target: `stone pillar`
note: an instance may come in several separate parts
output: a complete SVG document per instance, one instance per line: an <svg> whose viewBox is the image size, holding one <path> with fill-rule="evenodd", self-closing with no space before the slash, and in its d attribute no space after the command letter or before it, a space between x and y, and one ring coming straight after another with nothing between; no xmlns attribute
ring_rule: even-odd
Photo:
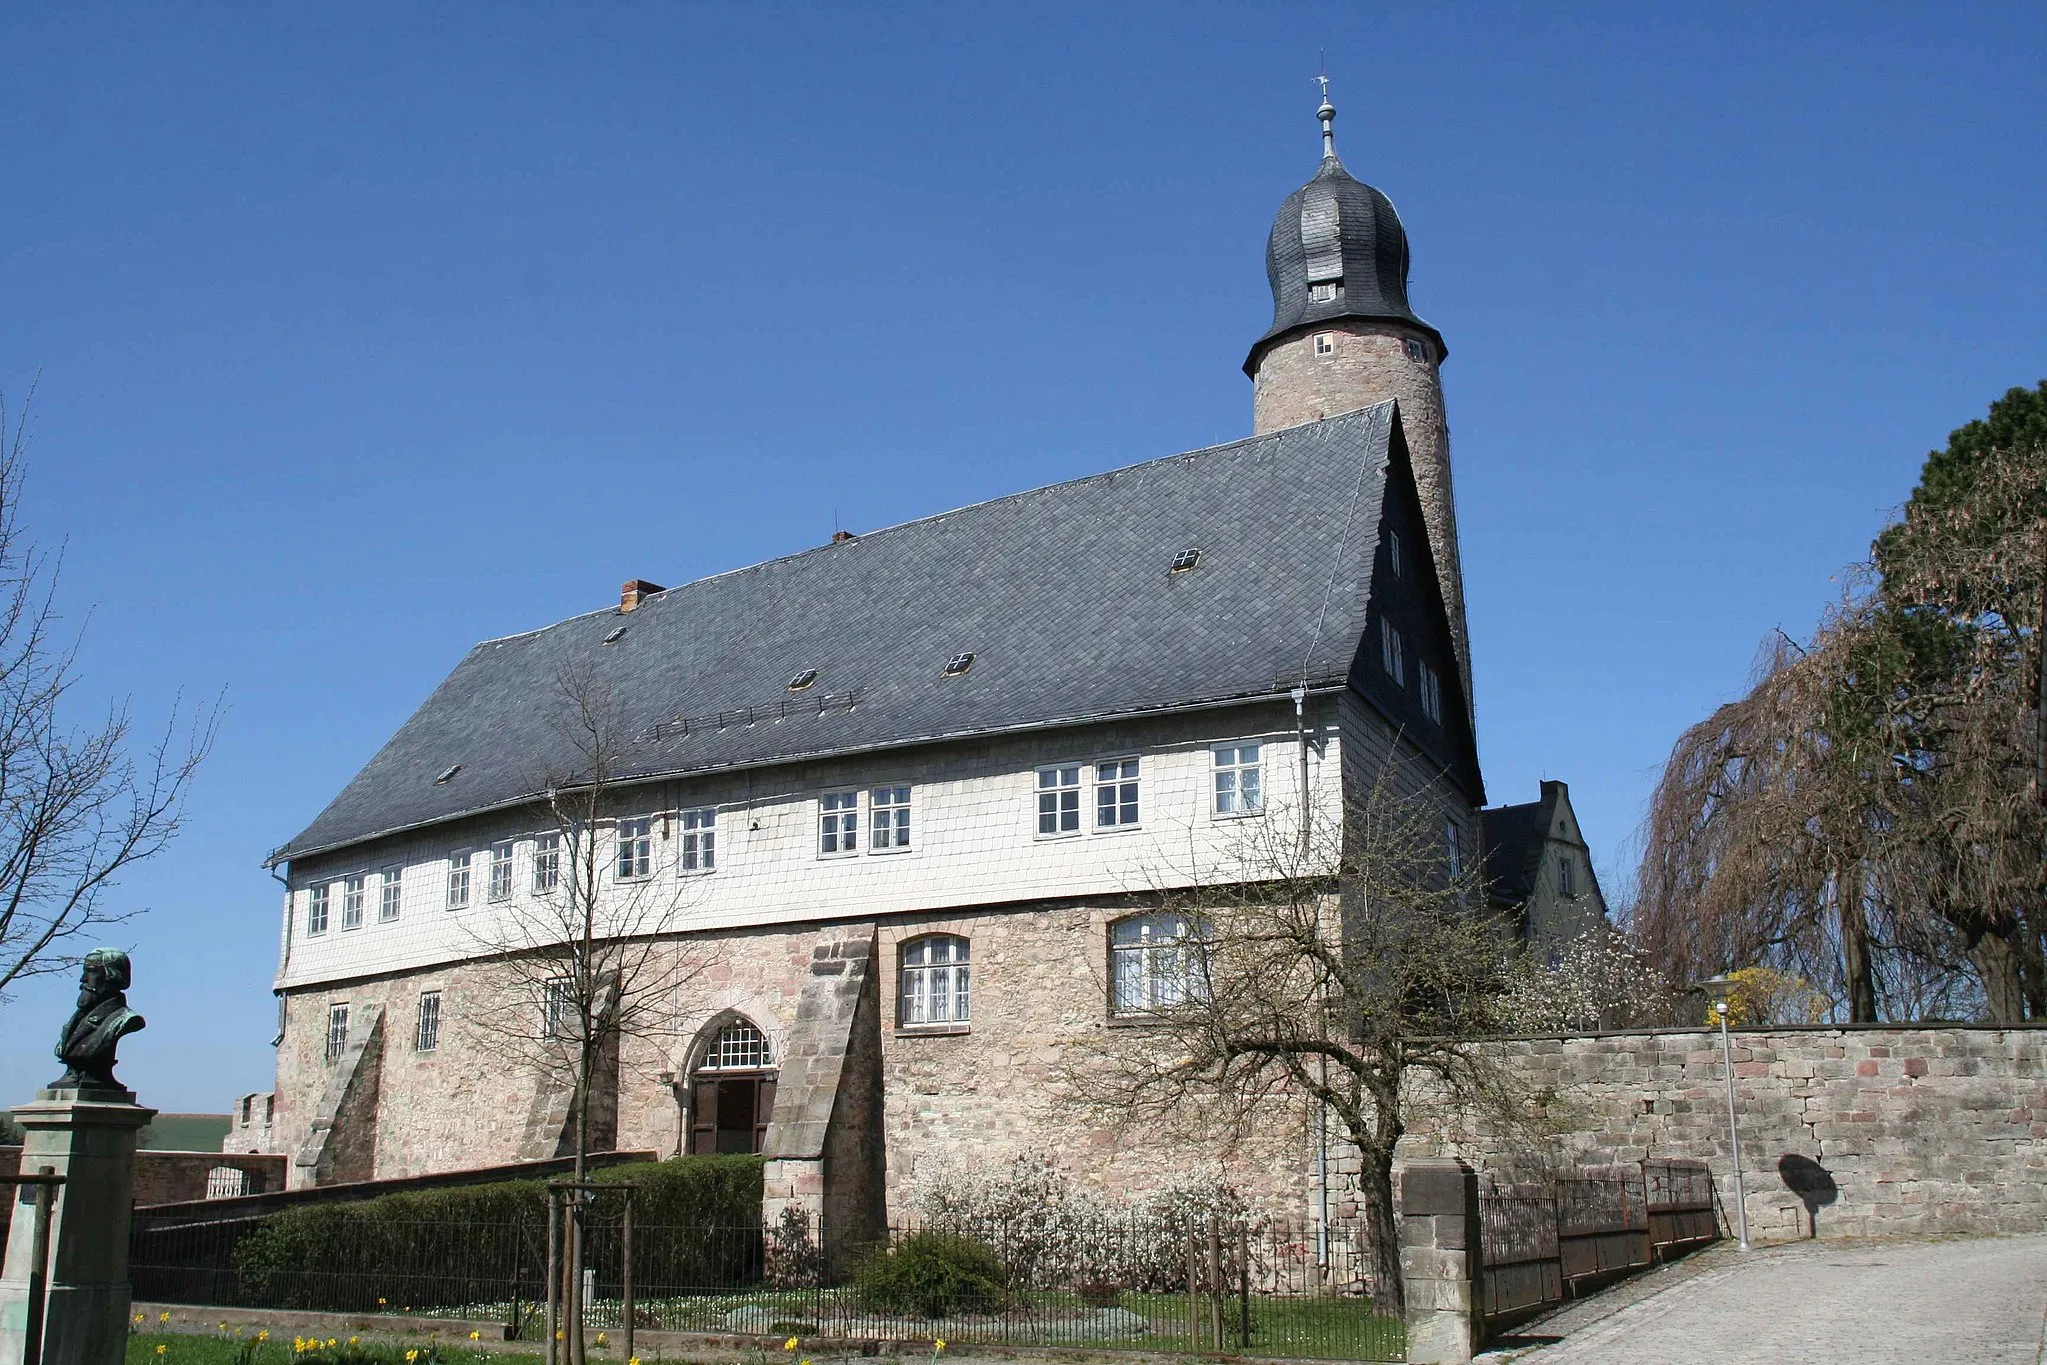
<svg viewBox="0 0 2047 1365"><path fill-rule="evenodd" d="M1455 1158L1407 1161L1396 1173L1401 1269L1406 1302L1408 1362L1412 1365L1468 1365L1484 1338L1481 1292L1482 1246L1477 1175L1472 1168Z"/></svg>
<svg viewBox="0 0 2047 1365"><path fill-rule="evenodd" d="M27 1132L19 1168L29 1174L48 1168L67 1178L54 1200L42 1360L48 1365L121 1365L125 1355L131 1294L128 1261L136 1135L157 1111L135 1104L133 1093L123 1090L63 1088L40 1090L35 1101L12 1110L15 1121ZM4 1263L0 1263L0 1361L22 1359L34 1219L17 1212L9 1231Z"/></svg>

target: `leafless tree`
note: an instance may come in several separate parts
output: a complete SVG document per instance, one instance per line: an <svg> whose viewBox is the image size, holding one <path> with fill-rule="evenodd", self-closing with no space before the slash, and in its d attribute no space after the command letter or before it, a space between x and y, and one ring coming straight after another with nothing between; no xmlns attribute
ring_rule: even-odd
<svg viewBox="0 0 2047 1365"><path fill-rule="evenodd" d="M55 601L60 557L35 546L18 519L29 444L26 409L11 415L0 399L0 1003L19 980L72 969L83 954L70 949L79 938L136 912L112 907L108 897L123 873L162 850L179 830L189 784L216 737L218 706L173 715L155 741L138 745L128 705L115 702L98 719L77 723L78 635L61 632Z"/></svg>
<svg viewBox="0 0 2047 1365"><path fill-rule="evenodd" d="M699 951L680 933L694 885L656 852L665 836L673 835L670 813L649 810L646 782L629 780L625 764L634 736L623 706L594 660L565 653L557 659L548 706L560 760L537 776L531 814L539 835L527 894L486 898L495 910L467 926L480 967L474 995L464 1013L466 1028L481 1050L538 1081L542 1096L566 1095L575 1182L584 1182L595 1142L615 1142L616 1095L625 1044L670 1039L675 1033L679 994L704 966ZM570 1360L583 1362L582 1204L578 1198L565 1231L562 1305Z"/></svg>
<svg viewBox="0 0 2047 1365"><path fill-rule="evenodd" d="M1403 1302L1392 1178L1395 1149L1418 1102L1519 1119L1528 1115L1503 1074L1466 1042L1492 1031L1491 1001L1512 948L1506 931L1481 913L1487 901L1474 867L1453 868L1444 836L1444 794L1431 784L1412 783L1396 764L1348 803L1342 820L1306 834L1277 807L1243 837L1232 859L1242 876L1186 892L1148 892L1148 898L1187 927L1172 956L1146 965L1152 980L1165 982L1147 1001L1118 1001L1146 1026L1115 1029L1076 1049L1064 1068L1071 1091L1122 1126L1232 1141L1269 1124L1274 1109L1303 1102L1327 1114L1362 1159L1361 1192L1374 1299L1381 1312L1398 1315Z"/></svg>
<svg viewBox="0 0 2047 1365"><path fill-rule="evenodd" d="M1883 562L1851 572L1845 597L1805 646L1779 636L1764 652L1749 691L1679 738L1651 803L1633 925L1664 971L1681 980L1753 965L1802 975L1828 995L1837 1014L1854 1021L1963 1014L2010 1022L2047 1013L2047 965L2043 965L2040 649L2047 520L2038 511L2047 453L1989 451L1973 469L1969 497L1915 509L1878 543Z"/></svg>

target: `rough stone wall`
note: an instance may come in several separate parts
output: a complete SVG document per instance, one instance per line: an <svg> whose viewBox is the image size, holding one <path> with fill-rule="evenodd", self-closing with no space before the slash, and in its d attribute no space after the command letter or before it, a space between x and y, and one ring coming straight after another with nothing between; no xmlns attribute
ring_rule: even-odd
<svg viewBox="0 0 2047 1365"><path fill-rule="evenodd" d="M190 1153L142 1150L136 1153L133 1200L137 1207L206 1199L211 1173L223 1167L246 1173L250 1194L284 1189L288 1159L282 1154L246 1154Z"/></svg>
<svg viewBox="0 0 2047 1365"><path fill-rule="evenodd" d="M1308 329L1267 349L1254 377L1254 433L1259 434L1317 420L1389 399L1397 399L1451 626L1466 698L1472 697L1468 645L1448 433L1435 344L1421 332L1391 324L1340 318ZM1314 337L1330 335L1335 349L1328 355L1316 355ZM1425 359L1411 359L1405 347L1410 340L1422 343Z"/></svg>
<svg viewBox="0 0 2047 1365"><path fill-rule="evenodd" d="M1761 1241L1809 1236L1814 1222L1804 1201L1786 1183L1833 1185L1836 1192L1816 1209L1819 1236L2037 1232L2047 1225L2047 1029L1861 1027L1734 1032L1732 1052L1751 1238ZM1697 1158L1710 1165L1731 1220L1733 1189L1723 1065L1718 1034L1704 1031L1659 1031L1564 1039L1511 1040L1492 1045L1531 1096L1551 1095L1549 1116L1569 1129L1557 1147L1566 1166L1630 1163L1653 1158ZM1405 1153L1462 1156L1497 1173L1527 1168L1527 1149L1497 1136L1474 1135L1467 1126L1412 1123Z"/></svg>

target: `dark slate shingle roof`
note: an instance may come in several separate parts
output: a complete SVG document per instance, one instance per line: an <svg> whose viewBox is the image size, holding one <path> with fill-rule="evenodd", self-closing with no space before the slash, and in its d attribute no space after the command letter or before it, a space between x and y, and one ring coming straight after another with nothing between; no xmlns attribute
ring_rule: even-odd
<svg viewBox="0 0 2047 1365"><path fill-rule="evenodd" d="M1504 903L1523 906L1533 893L1546 841L1551 802L1548 797L1534 802L1493 808L1481 812L1485 875L1493 898Z"/></svg>
<svg viewBox="0 0 2047 1365"><path fill-rule="evenodd" d="M314 822L273 856L277 862L524 800L572 764L549 716L563 656L590 661L619 708L621 734L631 737L618 776L651 778L1251 697L1344 678L1363 630L1394 412L1391 402L1322 421L987 502L691 583L647 598L630 615L604 609L534 632L479 644ZM971 649L977 658L964 677L941 677L947 656ZM1169 575L1176 552L1201 547L1199 568ZM786 690L798 671L815 668L819 678L803 693ZM440 786L433 779L456 763L461 771Z"/></svg>

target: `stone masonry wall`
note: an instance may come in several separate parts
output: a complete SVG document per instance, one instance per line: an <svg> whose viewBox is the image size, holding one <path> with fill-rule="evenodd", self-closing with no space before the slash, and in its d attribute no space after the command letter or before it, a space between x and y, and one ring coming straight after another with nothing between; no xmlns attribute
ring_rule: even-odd
<svg viewBox="0 0 2047 1365"><path fill-rule="evenodd" d="M1260 434L1342 413L1391 398L1397 400L1448 612L1467 699L1470 695L1471 678L1447 424L1435 343L1413 329L1352 319L1335 319L1272 346L1261 359L1254 381L1254 432ZM1329 355L1317 355L1313 339L1318 335L1330 336L1334 347ZM1412 359L1405 348L1411 339L1424 347L1424 359Z"/></svg>
<svg viewBox="0 0 2047 1365"><path fill-rule="evenodd" d="M1751 1238L1774 1241L1810 1235L1814 1216L1788 1183L1819 1188L1816 1230L1821 1237L2036 1232L2047 1229L2047 1028L1860 1027L1735 1031L1731 1041ZM1547 1097L1550 1117L1569 1130L1557 1146L1566 1167L1677 1157L1702 1159L1712 1168L1730 1222L1733 1199L1724 1071L1717 1032L1657 1031L1564 1039L1511 1040L1492 1045L1532 1096ZM1419 1155L1460 1155L1499 1176L1527 1166L1525 1151L1504 1139L1417 1123L1404 1149Z"/></svg>

